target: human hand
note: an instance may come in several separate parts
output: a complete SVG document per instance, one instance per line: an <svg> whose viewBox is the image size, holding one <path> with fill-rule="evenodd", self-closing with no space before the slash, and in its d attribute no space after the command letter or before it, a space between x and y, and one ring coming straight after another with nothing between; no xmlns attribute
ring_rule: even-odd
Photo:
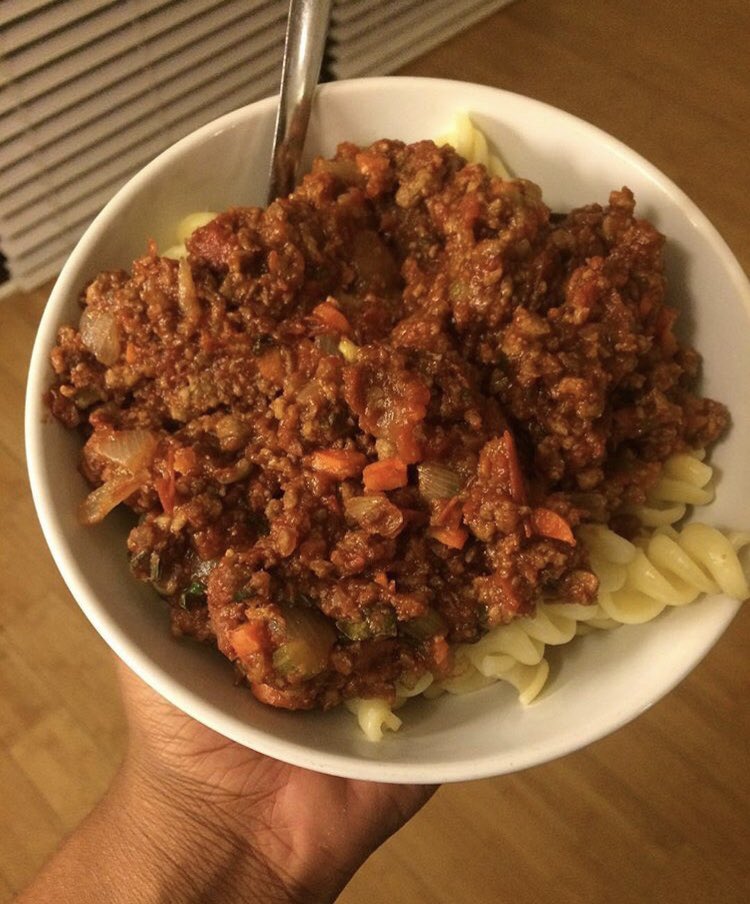
<svg viewBox="0 0 750 904"><path fill-rule="evenodd" d="M131 740L124 771L140 797L149 800L148 833L178 832L195 851L196 867L200 864L203 878L222 867L211 856L218 853L223 864L229 856L235 871L231 900L331 902L368 855L424 804L435 788L356 781L324 775L279 762L236 744L195 721L164 700L122 665L120 675Z"/></svg>

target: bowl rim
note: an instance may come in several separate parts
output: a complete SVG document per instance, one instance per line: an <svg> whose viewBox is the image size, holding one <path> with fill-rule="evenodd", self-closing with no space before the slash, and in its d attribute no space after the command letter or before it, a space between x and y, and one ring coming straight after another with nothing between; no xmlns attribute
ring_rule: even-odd
<svg viewBox="0 0 750 904"><path fill-rule="evenodd" d="M24 424L27 467L34 505L48 548L67 587L83 613L115 654L160 695L195 719L232 740L287 763L340 777L400 783L442 783L486 778L539 765L575 751L621 728L670 692L703 659L729 625L740 604L730 608L706 635L699 655L658 684L658 688L636 706L616 707L592 727L588 725L527 749L524 754L509 758L500 750L476 759L466 757L450 763L381 761L342 753L312 751L306 745L274 736L245 722L225 715L175 679L131 641L123 629L101 607L87 587L85 576L71 553L59 515L51 501L44 464L44 427L51 418L41 399L49 381L48 352L53 345L61 310L73 291L77 295L81 286L80 263L100 239L100 230L114 219L131 195L158 170L190 146L243 123L249 115L276 107L277 97L268 97L220 116L174 143L129 179L96 216L72 251L53 287L40 320L29 363ZM550 104L503 89L449 79L389 76L344 80L320 85L315 103L332 95L383 90L391 92L405 86L437 88L457 85L500 101L510 98L554 115L638 168L679 206L693 227L710 243L750 317L750 285L737 259L709 219L671 179L633 149L599 127Z"/></svg>

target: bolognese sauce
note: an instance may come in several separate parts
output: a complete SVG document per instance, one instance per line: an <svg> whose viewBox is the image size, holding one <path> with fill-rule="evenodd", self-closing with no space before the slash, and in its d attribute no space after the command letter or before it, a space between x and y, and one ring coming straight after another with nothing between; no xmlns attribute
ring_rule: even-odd
<svg viewBox="0 0 750 904"><path fill-rule="evenodd" d="M263 208L233 208L192 233L184 261L159 256L153 243L131 270L102 273L83 291L81 324L61 329L51 359L56 374L47 403L61 423L84 433L81 469L94 488L81 507L81 520L94 525L123 502L138 516L127 541L132 572L169 602L173 631L217 646L263 702L292 709L330 707L349 697L394 698L397 683L414 685L423 674L450 675L454 644L475 642L493 627L530 614L542 598L593 603L598 583L574 529L584 521L628 527L623 507L643 501L669 454L712 444L728 426L727 409L694 393L700 357L674 335L675 308L666 304L662 234L636 214L630 190L613 191L606 206L592 204L561 216L550 212L533 182L490 177L482 165L468 164L449 147L382 140L365 149L343 143L332 160L319 159L294 193Z"/></svg>

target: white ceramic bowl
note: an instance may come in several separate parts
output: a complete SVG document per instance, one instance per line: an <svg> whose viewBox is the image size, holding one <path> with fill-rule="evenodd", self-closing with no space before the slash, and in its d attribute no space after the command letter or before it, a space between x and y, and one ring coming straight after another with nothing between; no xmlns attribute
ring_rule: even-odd
<svg viewBox="0 0 750 904"><path fill-rule="evenodd" d="M170 637L166 608L150 589L130 577L125 552L126 521L116 513L95 529L79 526L75 509L88 490L76 467L81 442L47 415L41 400L51 374L47 360L59 324L77 322L79 289L101 269L129 266L152 235L163 249L172 243L175 224L189 211L263 202L276 101L268 99L229 114L180 141L137 174L112 200L86 232L69 259L51 295L34 348L27 397L27 453L34 500L49 547L72 594L106 642L145 681L182 710L226 736L276 758L331 774L392 782L440 782L484 777L522 769L573 751L625 724L665 694L695 666L730 623L738 604L720 597L668 612L651 624L588 636L556 652L550 684L536 703L524 709L509 686L500 684L463 697L411 702L402 712L404 727L377 745L367 742L349 712L290 713L261 706L246 689L234 686L229 662L202 646ZM439 80L384 78L323 85L315 103L308 143L311 152L329 155L341 139L365 144L382 137L415 140L444 133L454 111L467 111L500 150L514 172L540 183L549 206L559 210L594 201L606 202L609 190L626 184L635 191L639 210L669 236L668 261L672 299L684 309L682 324L705 358L704 393L727 403L736 418L730 434L712 456L720 475L718 499L701 517L717 526L748 526L750 419L745 415L750 353L750 289L741 269L716 231L686 196L650 164L610 136L569 115L534 100L482 86Z"/></svg>

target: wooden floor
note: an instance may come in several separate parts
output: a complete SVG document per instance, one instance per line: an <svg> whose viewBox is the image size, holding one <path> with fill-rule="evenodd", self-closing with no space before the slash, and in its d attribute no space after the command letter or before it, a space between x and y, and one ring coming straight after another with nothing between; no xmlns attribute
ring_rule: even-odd
<svg viewBox="0 0 750 904"><path fill-rule="evenodd" d="M703 663L674 692L626 728L576 754L514 776L443 788L426 809L367 863L340 898L341 904L460 904L567 902L737 904L750 900L750 612L747 606ZM540 98L590 120L636 148L677 181L709 214L745 267L750 271L750 68L747 45L750 34L750 4L745 0L708 4L699 0L521 0L404 69L404 73L458 78L500 86ZM103 793L120 759L125 736L109 652L77 609L55 571L35 521L26 482L21 426L25 372L36 323L47 293L40 291L0 300L0 482L3 516L0 528L0 814L0 903L9 900Z"/></svg>

